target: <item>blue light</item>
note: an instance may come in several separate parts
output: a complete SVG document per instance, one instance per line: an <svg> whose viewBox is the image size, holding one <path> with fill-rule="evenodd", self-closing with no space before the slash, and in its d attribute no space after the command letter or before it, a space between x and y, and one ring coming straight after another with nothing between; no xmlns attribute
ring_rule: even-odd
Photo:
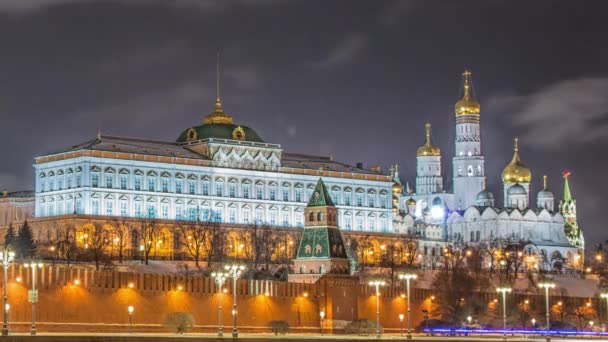
<svg viewBox="0 0 608 342"><path fill-rule="evenodd" d="M446 334L450 333L457 334L477 334L481 335L488 334L504 334L502 333L511 334L536 335L578 336L608 336L608 332L592 331L561 330L553 330L531 329L515 329L511 330L497 329L478 329L456 328L452 329L448 328L436 328L432 329L423 329L424 332L429 333L427 332L442 334Z"/></svg>

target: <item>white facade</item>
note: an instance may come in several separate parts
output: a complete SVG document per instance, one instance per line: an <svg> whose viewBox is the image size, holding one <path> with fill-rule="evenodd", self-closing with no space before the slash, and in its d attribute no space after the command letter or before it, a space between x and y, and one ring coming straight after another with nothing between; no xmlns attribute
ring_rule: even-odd
<svg viewBox="0 0 608 342"><path fill-rule="evenodd" d="M282 167L280 158L267 158L266 163L253 159L245 163L243 155L256 155L249 150L270 145L217 140L204 143L218 149L207 165L198 165L189 159L170 158L166 163L164 157L184 147L173 143L163 143L104 136L83 148L76 148L71 151L37 158L36 168L35 217L55 216L75 213L80 214L123 217L153 217L159 219L176 220L212 220L233 224L261 223L276 226L302 227L304 222L304 208L320 175L324 179L339 210L339 217L341 229L376 232L392 232L390 193L392 183L387 176L376 175L359 170L360 175L351 172L340 177L343 173L329 171L344 166L327 158L283 154L290 162L322 164L326 171ZM91 155L90 151L113 149L121 151L133 146L137 149L126 158L119 152L101 157ZM147 155L155 149L157 156ZM279 145L272 145L275 150Z"/></svg>

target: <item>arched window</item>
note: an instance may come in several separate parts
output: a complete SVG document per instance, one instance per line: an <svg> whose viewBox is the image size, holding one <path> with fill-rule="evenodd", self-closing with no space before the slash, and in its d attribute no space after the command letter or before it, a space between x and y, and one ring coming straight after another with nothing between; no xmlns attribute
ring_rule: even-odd
<svg viewBox="0 0 608 342"><path fill-rule="evenodd" d="M318 212L317 215L317 221L321 221L323 220L323 216L322 212Z"/></svg>
<svg viewBox="0 0 608 342"><path fill-rule="evenodd" d="M309 215L309 220L310 222L314 222L314 214L312 211Z"/></svg>

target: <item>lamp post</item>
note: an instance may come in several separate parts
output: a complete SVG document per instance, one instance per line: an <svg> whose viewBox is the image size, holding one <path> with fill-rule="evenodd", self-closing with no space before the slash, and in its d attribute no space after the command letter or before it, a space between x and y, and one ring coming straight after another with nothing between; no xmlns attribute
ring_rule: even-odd
<svg viewBox="0 0 608 342"><path fill-rule="evenodd" d="M502 301L503 321L503 340L507 340L506 329L506 293L510 293L513 289L506 287L499 287L498 289L497 287L497 292L502 294Z"/></svg>
<svg viewBox="0 0 608 342"><path fill-rule="evenodd" d="M379 290L380 286L384 286L386 282L378 280L374 280L376 281L371 281L370 280L369 285L375 287L376 299L376 334L377 338L381 338L380 323L380 318L379 301L379 297L380 293Z"/></svg>
<svg viewBox="0 0 608 342"><path fill-rule="evenodd" d="M36 304L38 300L38 290L36 289L37 271L38 268L42 268L43 264L40 262L36 262L32 260L28 263L25 263L24 266L26 268L30 268L32 272L32 289L28 293L28 301L32 303L32 323L30 333L32 336L36 335Z"/></svg>
<svg viewBox="0 0 608 342"><path fill-rule="evenodd" d="M407 339L410 340L412 339L411 330L411 324L410 303L410 280L414 280L417 279L417 275L412 273L408 273L404 274L400 274L398 279L404 279L406 283L407 303Z"/></svg>
<svg viewBox="0 0 608 342"><path fill-rule="evenodd" d="M606 299L607 308L607 312L606 321L608 324L608 293L601 293L600 296L600 298Z"/></svg>
<svg viewBox="0 0 608 342"><path fill-rule="evenodd" d="M128 305L129 321L129 333L132 334L133 332L132 328L133 322L133 316L134 308L131 304L129 307Z"/></svg>
<svg viewBox="0 0 608 342"><path fill-rule="evenodd" d="M403 337L403 324L404 314L399 314L400 328L400 336Z"/></svg>
<svg viewBox="0 0 608 342"><path fill-rule="evenodd" d="M222 288L227 278L227 274L226 273L218 272L213 272L211 275L219 286L218 297L218 337L222 337L223 335L222 320Z"/></svg>
<svg viewBox="0 0 608 342"><path fill-rule="evenodd" d="M4 275L4 311L2 331L2 336L8 336L9 331L8 328L8 294L7 290L8 280L8 267L14 260L14 252L10 251L7 245L2 251L0 255L0 261L2 262Z"/></svg>
<svg viewBox="0 0 608 342"><path fill-rule="evenodd" d="M556 287L555 283L551 283L545 282L543 283L539 283L538 286L545 289L546 314L546 328L547 332L546 339L548 341L550 341L550 337L549 333L550 327L550 321L549 300L549 289L552 289Z"/></svg>
<svg viewBox="0 0 608 342"><path fill-rule="evenodd" d="M324 334L324 323L325 313L324 311L320 311L321 330L321 336L325 335Z"/></svg>
<svg viewBox="0 0 608 342"><path fill-rule="evenodd" d="M233 289L233 308L232 312L233 320L233 324L232 337L234 338L238 337L237 322L237 279L241 276L243 271L245 270L245 266L241 265L226 265L225 270L227 271L226 275L232 279Z"/></svg>

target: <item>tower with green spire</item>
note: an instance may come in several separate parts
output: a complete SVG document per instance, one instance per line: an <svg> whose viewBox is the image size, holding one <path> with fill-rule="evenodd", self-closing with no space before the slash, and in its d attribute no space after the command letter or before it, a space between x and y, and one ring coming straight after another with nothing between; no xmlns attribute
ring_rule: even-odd
<svg viewBox="0 0 608 342"><path fill-rule="evenodd" d="M561 215L564 217L565 223L564 228L566 236L571 244L579 248L584 248L584 240L582 231L578 225L577 220L576 200L572 196L569 185L569 176L572 174L568 171L563 171L564 187L563 198L560 202L559 206Z"/></svg>
<svg viewBox="0 0 608 342"><path fill-rule="evenodd" d="M320 178L305 209L305 225L297 252L297 256L294 260L294 274L289 275L289 281L314 283L325 274L349 274L350 264L342 237L336 221L338 212L323 181Z"/></svg>

